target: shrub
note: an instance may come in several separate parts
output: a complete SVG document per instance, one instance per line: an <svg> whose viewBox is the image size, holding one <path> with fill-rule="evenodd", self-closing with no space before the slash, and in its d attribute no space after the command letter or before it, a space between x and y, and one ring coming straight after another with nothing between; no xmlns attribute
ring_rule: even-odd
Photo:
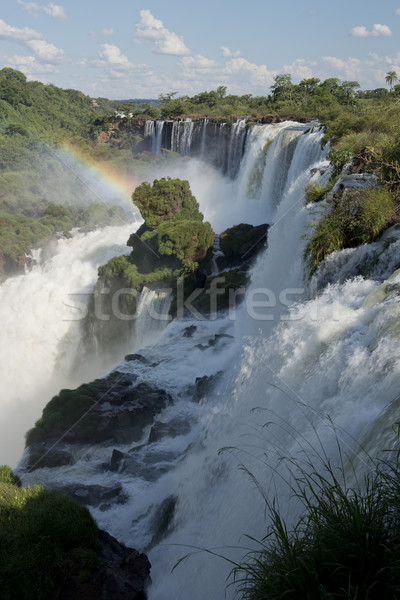
<svg viewBox="0 0 400 600"><path fill-rule="evenodd" d="M332 189L333 185L332 182L327 182L326 184L320 185L316 183L310 183L305 189L305 195L307 203L315 203L319 202L324 199L328 192Z"/></svg>
<svg viewBox="0 0 400 600"><path fill-rule="evenodd" d="M72 499L54 491L50 491L36 485L22 489L6 482L0 482L0 576L2 600L32 600L46 600L54 594L58 586L70 571L75 570L93 571L98 565L95 552L99 544L97 527L88 510Z"/></svg>
<svg viewBox="0 0 400 600"><path fill-rule="evenodd" d="M393 218L395 204L392 194L383 187L376 187L353 191L348 190L342 196L331 199L324 208L325 213L315 226L306 248L311 274L313 273L320 262L334 251L349 247L353 247L365 243L369 243L376 239L390 224Z"/></svg>
<svg viewBox="0 0 400 600"><path fill-rule="evenodd" d="M203 217L199 210L199 206L196 198L192 195L188 180L172 179L168 177L158 180L154 180L152 185L146 182L138 186L132 195L132 199L135 205L139 208L148 228L154 229L162 223L175 217L181 220L195 220L202 221Z"/></svg>

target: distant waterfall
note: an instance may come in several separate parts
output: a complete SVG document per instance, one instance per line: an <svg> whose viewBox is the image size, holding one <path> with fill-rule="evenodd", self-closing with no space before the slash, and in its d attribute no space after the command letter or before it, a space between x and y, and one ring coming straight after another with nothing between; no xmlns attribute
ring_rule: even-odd
<svg viewBox="0 0 400 600"><path fill-rule="evenodd" d="M204 157L206 145L206 136L208 121L209 123L208 119L205 119L203 124L202 131L201 143L200 156L202 158Z"/></svg>
<svg viewBox="0 0 400 600"><path fill-rule="evenodd" d="M157 155L160 155L161 153L162 137L163 133L164 121L157 120L156 123L155 130L153 134L152 145L152 152Z"/></svg>
<svg viewBox="0 0 400 600"><path fill-rule="evenodd" d="M155 131L155 125L153 120L146 120L144 130L144 138L146 139L151 138L151 140L153 140Z"/></svg>
<svg viewBox="0 0 400 600"><path fill-rule="evenodd" d="M241 159L243 154L245 137L246 135L246 119L241 119L232 125L231 129L228 152L227 172L230 177L234 177L238 172Z"/></svg>
<svg viewBox="0 0 400 600"><path fill-rule="evenodd" d="M189 118L187 118L186 121L174 121L172 129L171 140L171 150L178 153L182 156L189 156L191 151L192 138L193 134L194 125L193 121Z"/></svg>

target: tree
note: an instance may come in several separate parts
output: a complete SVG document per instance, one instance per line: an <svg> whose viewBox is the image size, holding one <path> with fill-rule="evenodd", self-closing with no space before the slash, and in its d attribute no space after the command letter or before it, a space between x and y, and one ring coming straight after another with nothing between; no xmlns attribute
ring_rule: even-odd
<svg viewBox="0 0 400 600"><path fill-rule="evenodd" d="M390 92L392 92L393 86L397 81L399 81L397 73L394 71L389 71L386 75L385 80L387 84L390 88Z"/></svg>
<svg viewBox="0 0 400 600"><path fill-rule="evenodd" d="M307 79L303 79L300 83L299 85L303 88L307 95L308 94L312 95L314 94L317 87L320 82L320 79L316 78L309 78Z"/></svg>
<svg viewBox="0 0 400 600"><path fill-rule="evenodd" d="M167 92L169 93L159 95L159 102L161 107L163 107L170 103L174 97L175 95L176 97L177 92Z"/></svg>
<svg viewBox="0 0 400 600"><path fill-rule="evenodd" d="M360 88L360 84L356 81L343 81L340 87L342 87L341 88L345 94L347 102L350 102L354 97L356 92L354 91L359 88Z"/></svg>
<svg viewBox="0 0 400 600"><path fill-rule="evenodd" d="M281 99L291 96L290 92L293 85L290 74L286 74L282 75L276 75L274 78L274 83L271 87L273 94L274 100Z"/></svg>

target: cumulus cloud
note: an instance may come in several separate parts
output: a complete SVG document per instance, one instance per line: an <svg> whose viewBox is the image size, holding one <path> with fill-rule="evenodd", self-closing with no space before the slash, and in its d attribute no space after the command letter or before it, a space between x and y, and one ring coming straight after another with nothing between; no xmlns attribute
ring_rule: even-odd
<svg viewBox="0 0 400 600"><path fill-rule="evenodd" d="M49 61L53 61L63 57L64 51L49 43L43 40L31 40L26 42L27 44L35 53L40 59Z"/></svg>
<svg viewBox="0 0 400 600"><path fill-rule="evenodd" d="M372 30L368 30L365 26L359 26L353 27L350 31L350 35L354 37L387 37L393 35L390 29L387 25L373 24Z"/></svg>
<svg viewBox="0 0 400 600"><path fill-rule="evenodd" d="M221 45L222 54L224 58L228 58L237 57L241 56L241 51L239 50L232 52L228 47L222 46Z"/></svg>
<svg viewBox="0 0 400 600"><path fill-rule="evenodd" d="M358 79L362 65L361 61L357 58L349 57L346 61L339 58L330 56L325 56L327 57L323 57L324 62L334 69L343 73L346 78L351 79Z"/></svg>
<svg viewBox="0 0 400 600"><path fill-rule="evenodd" d="M307 61L304 59L297 59L289 65L284 65L283 69L285 73L289 73L295 77L301 79L307 79L313 77L313 69L319 64L312 61Z"/></svg>
<svg viewBox="0 0 400 600"><path fill-rule="evenodd" d="M43 83L48 83L46 76L46 74L53 73L57 71L56 67L51 64L38 62L34 56L26 56L14 55L12 56L0 55L1 65L22 71L26 76L28 80L34 80L39 78Z"/></svg>
<svg viewBox="0 0 400 600"><path fill-rule="evenodd" d="M133 66L125 55L121 53L121 50L117 46L110 44L102 44L101 49L99 53L100 58L110 65L112 65L116 67L125 69Z"/></svg>
<svg viewBox="0 0 400 600"><path fill-rule="evenodd" d="M103 36L104 35L107 36L111 36L115 35L115 30L112 28L106 29L108 28L103 28L101 32Z"/></svg>
<svg viewBox="0 0 400 600"><path fill-rule="evenodd" d="M246 59L242 57L237 57L229 61L226 66L226 73L233 75L245 75L248 79L250 84L259 87L269 86L272 83L275 72L269 71L266 65L259 65L250 62Z"/></svg>
<svg viewBox="0 0 400 600"><path fill-rule="evenodd" d="M185 69L191 69L202 70L205 72L209 72L214 68L218 67L218 63L216 61L207 58L201 55L194 56L187 56L183 57L180 61L180 65Z"/></svg>
<svg viewBox="0 0 400 600"><path fill-rule="evenodd" d="M36 14L42 11L46 14L54 18L66 18L64 7L60 5L56 5L51 2L46 5L39 5L34 2L26 2L22 0L17 0L18 4L22 5L25 11Z"/></svg>
<svg viewBox="0 0 400 600"><path fill-rule="evenodd" d="M43 39L44 36L40 33L31 28L25 27L23 29L11 26L7 24L4 20L0 19L0 39L20 41L26 41L34 39Z"/></svg>
<svg viewBox="0 0 400 600"><path fill-rule="evenodd" d="M0 19L0 39L9 40L21 43L33 50L39 59L44 60L51 61L59 59L64 56L64 51L49 43L44 40L44 36L40 33L27 27L22 29L8 25L4 20Z"/></svg>
<svg viewBox="0 0 400 600"><path fill-rule="evenodd" d="M189 55L191 52L186 46L182 37L164 27L163 22L153 16L149 10L140 10L140 20L136 26L136 41L143 40L154 42L154 53L182 56Z"/></svg>
<svg viewBox="0 0 400 600"><path fill-rule="evenodd" d="M400 15L400 8L399 8L395 10L395 14L398 15Z"/></svg>

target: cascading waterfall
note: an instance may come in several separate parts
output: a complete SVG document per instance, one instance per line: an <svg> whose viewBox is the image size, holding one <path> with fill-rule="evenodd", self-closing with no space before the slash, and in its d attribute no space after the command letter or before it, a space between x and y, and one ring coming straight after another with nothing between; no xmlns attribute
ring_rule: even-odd
<svg viewBox="0 0 400 600"><path fill-rule="evenodd" d="M42 409L52 396L67 385L74 387L78 382L72 373L82 336L81 325L89 295L97 278L97 267L116 255L129 252L125 242L134 228L138 226L132 223L119 227L109 227L86 234L78 234L69 239L59 239L55 255L43 264L39 263L24 275L7 279L0 287L0 304L2 328L1 361L1 390L0 445L2 461L14 465L21 455L24 445L24 435L40 415ZM100 374L100 365L86 364L83 378Z"/></svg>
<svg viewBox="0 0 400 600"><path fill-rule="evenodd" d="M201 141L200 158L203 159L204 157L206 145L206 139L207 127L209 120L207 119L205 119L203 124L202 131Z"/></svg>
<svg viewBox="0 0 400 600"><path fill-rule="evenodd" d="M171 300L171 290L156 290L144 287L141 294L138 306L133 337L133 344L137 339L137 347L146 346L155 342L166 326L170 322L171 318L168 314Z"/></svg>
<svg viewBox="0 0 400 600"><path fill-rule="evenodd" d="M144 128L144 137L145 139L150 138L152 139L152 147L153 145L153 141L155 133L155 125L153 120L146 120Z"/></svg>
<svg viewBox="0 0 400 600"><path fill-rule="evenodd" d="M271 499L275 496L282 514L292 522L300 510L289 489L290 476L282 458L312 456L317 469L323 452L336 464L338 439L348 457L360 451L356 443L367 441L372 452L381 449L393 420L393 413L386 409L399 395L400 365L396 358L400 332L399 273L395 273L386 285L385 281L400 265L400 230L394 229L372 245L333 254L318 270L309 285L305 279L303 257L307 227L314 217L305 203L304 188L310 181L323 182L329 175L328 148L321 148L323 133L316 127L287 122L276 125L254 126L245 141L244 126L238 124L229 142L229 165L241 160L243 143L246 149L233 185L248 214L261 210L260 222L269 222L268 247L252 268L250 285L244 303L234 313L207 320L192 318L174 321L157 332L158 341L141 349L142 360L121 362L118 371L135 375L137 383L151 383L169 393L175 401L158 416L157 424L170 434L151 438L148 428L136 444L78 448L74 464L56 469L41 468L25 477L26 482L80 482L111 486L121 483L128 498L126 505L115 504L106 509L91 508L99 524L128 545L149 550L153 584L149 592L149 600L222 600L231 565L201 548L240 562L250 543L244 534L260 539L266 534L265 502L238 464L248 468ZM168 293L144 289L141 306L167 317ZM175 506L164 540L157 537L158 509L165 505ZM114 449L131 455L131 468L120 472L107 468ZM175 148L180 148L182 132L191 124L172 125ZM232 214L232 197L229 193L217 209ZM195 378L210 378L213 384L202 389ZM171 569L181 557L194 553L171 573ZM137 328L150 329L146 318L138 321ZM235 588L229 587L226 598L233 598ZM218 132L226 140L223 127ZM183 145L188 148L189 134Z"/></svg>
<svg viewBox="0 0 400 600"><path fill-rule="evenodd" d="M157 155L161 155L161 149L163 130L164 125L164 121L162 121L158 120L157 122L156 120L155 132L153 137L152 146L152 152Z"/></svg>
<svg viewBox="0 0 400 600"><path fill-rule="evenodd" d="M228 152L227 172L230 177L234 177L238 172L240 163L243 153L243 149L246 133L246 119L241 119L232 125L231 129Z"/></svg>
<svg viewBox="0 0 400 600"><path fill-rule="evenodd" d="M191 118L187 118L186 121L174 121L172 129L171 140L171 150L178 153L182 156L186 156L190 155L194 125Z"/></svg>

